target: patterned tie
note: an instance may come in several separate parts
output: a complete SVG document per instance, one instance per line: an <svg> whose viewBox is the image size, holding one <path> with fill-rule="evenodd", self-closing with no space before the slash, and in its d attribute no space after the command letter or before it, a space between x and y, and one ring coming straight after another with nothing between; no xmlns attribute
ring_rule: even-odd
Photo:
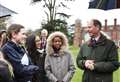
<svg viewBox="0 0 120 82"><path fill-rule="evenodd" d="M94 37L91 37L90 44L93 48L94 47L96 46L96 41Z"/></svg>

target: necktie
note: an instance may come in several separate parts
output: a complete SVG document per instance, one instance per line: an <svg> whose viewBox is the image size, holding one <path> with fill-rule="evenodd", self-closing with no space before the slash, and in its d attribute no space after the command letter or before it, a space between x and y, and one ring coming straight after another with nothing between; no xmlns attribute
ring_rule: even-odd
<svg viewBox="0 0 120 82"><path fill-rule="evenodd" d="M95 47L96 45L96 41L94 37L91 37L91 39L90 43L92 47Z"/></svg>

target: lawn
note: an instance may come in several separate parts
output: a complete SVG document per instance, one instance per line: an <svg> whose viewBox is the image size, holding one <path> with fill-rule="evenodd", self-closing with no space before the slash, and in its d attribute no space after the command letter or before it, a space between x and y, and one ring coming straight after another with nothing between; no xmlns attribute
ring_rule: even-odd
<svg viewBox="0 0 120 82"><path fill-rule="evenodd" d="M70 45L70 50L72 54L76 68L76 71L73 77L71 82L81 82L82 74L83 71L77 68L76 63L76 58L79 51L79 48L75 48L71 46ZM120 75L120 67L118 70L114 72L113 81L114 82L120 82L120 77L119 79ZM120 58L120 48L119 50L119 60Z"/></svg>

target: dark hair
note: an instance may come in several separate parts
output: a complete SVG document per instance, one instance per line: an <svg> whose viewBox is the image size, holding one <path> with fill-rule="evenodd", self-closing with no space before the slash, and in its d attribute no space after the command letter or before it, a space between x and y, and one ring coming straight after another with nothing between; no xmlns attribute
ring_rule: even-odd
<svg viewBox="0 0 120 82"><path fill-rule="evenodd" d="M37 48L36 47L35 40L36 36L33 34L29 36L28 36L26 40L26 47L28 51L28 52L31 56L32 52L34 52Z"/></svg>
<svg viewBox="0 0 120 82"><path fill-rule="evenodd" d="M59 37L61 40L63 44L63 40L64 40L62 36L57 35L53 37L55 38L52 39L52 43L56 37Z"/></svg>
<svg viewBox="0 0 120 82"><path fill-rule="evenodd" d="M96 19L93 19L93 23L96 27L97 25L100 30L101 30L102 25L100 21Z"/></svg>
<svg viewBox="0 0 120 82"><path fill-rule="evenodd" d="M8 32L8 38L11 39L12 38L12 34L14 31L17 35L18 31L19 33L21 29L25 27L19 24L13 24L9 26L8 29L7 34Z"/></svg>

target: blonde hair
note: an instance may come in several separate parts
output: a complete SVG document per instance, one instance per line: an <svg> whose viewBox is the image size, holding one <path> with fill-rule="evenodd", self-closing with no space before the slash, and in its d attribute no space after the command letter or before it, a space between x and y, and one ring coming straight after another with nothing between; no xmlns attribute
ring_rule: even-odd
<svg viewBox="0 0 120 82"><path fill-rule="evenodd" d="M8 66L8 67L10 74L11 77L14 77L13 68L11 64L5 59L2 52L0 50L0 61L1 61L5 62Z"/></svg>

